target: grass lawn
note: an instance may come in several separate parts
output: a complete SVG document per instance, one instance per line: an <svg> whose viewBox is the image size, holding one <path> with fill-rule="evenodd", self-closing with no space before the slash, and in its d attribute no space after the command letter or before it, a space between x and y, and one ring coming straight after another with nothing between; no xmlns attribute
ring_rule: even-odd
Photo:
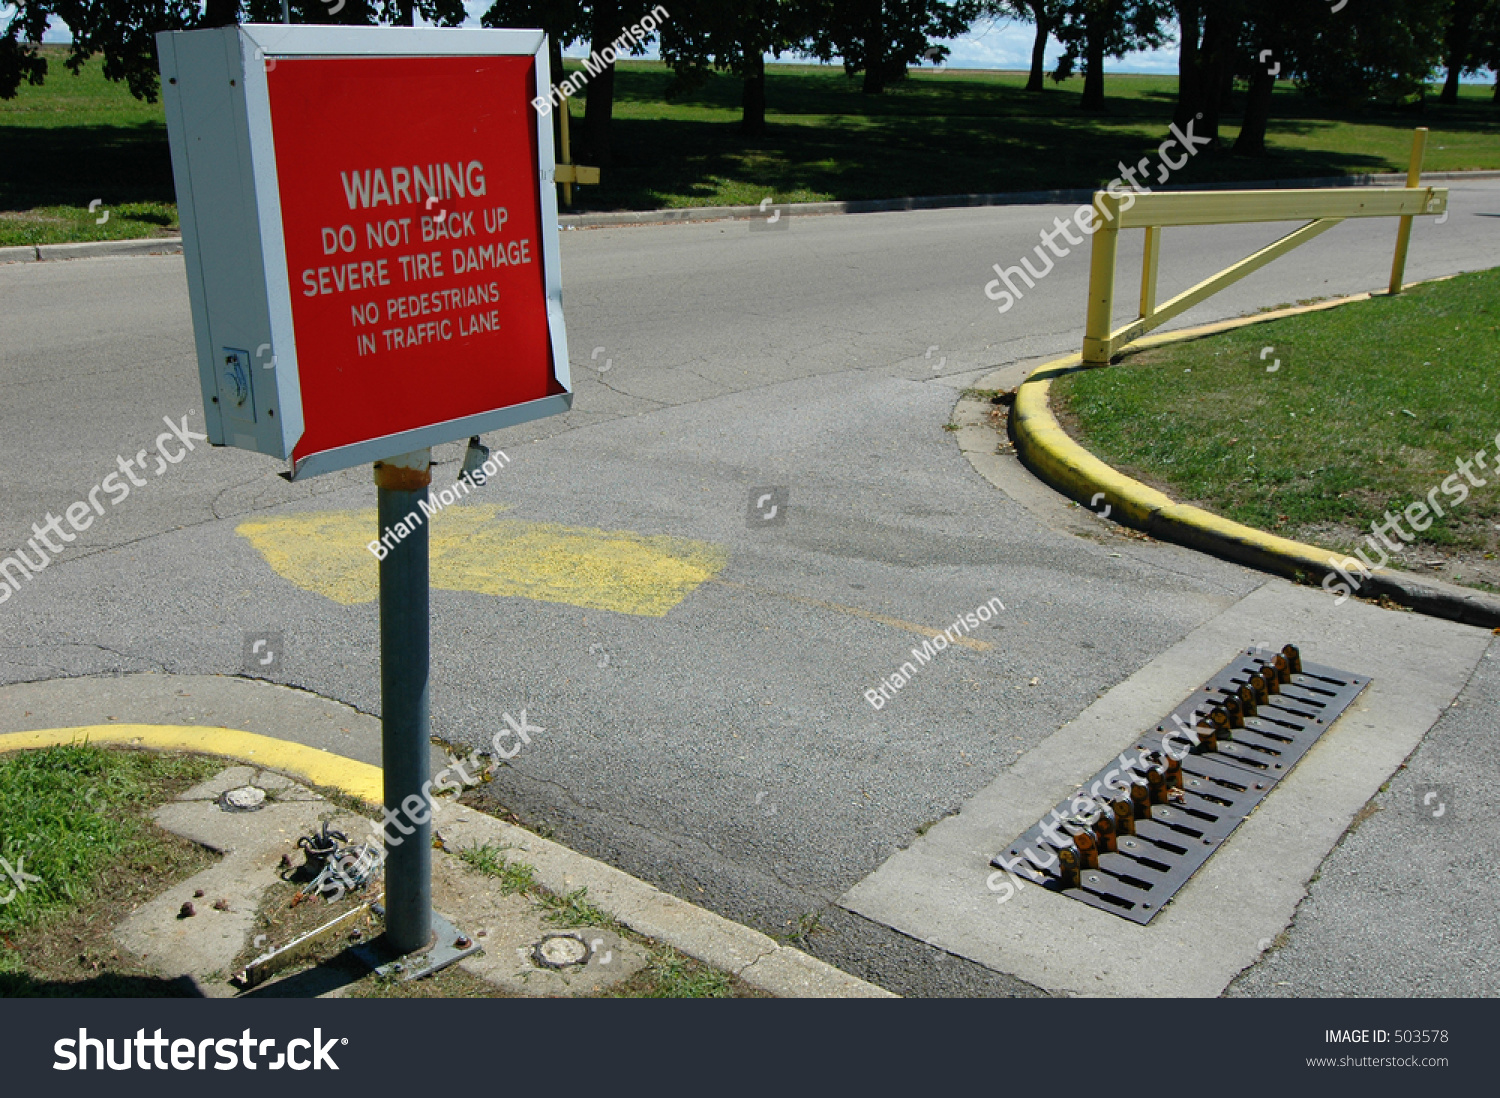
<svg viewBox="0 0 1500 1098"><path fill-rule="evenodd" d="M24 877L24 890L8 875L0 879L0 911L0 996L153 996L185 994L185 990L120 956L110 934L116 922L137 904L212 864L214 857L199 846L160 830L149 817L155 807L217 772L224 764L197 756L102 749L85 745L70 745L0 756L0 855Z"/></svg>
<svg viewBox="0 0 1500 1098"><path fill-rule="evenodd" d="M1391 563L1477 586L1500 589L1500 563L1495 562L1500 505L1500 277L1499 268L1414 287L1395 298L1382 297L1136 354L1107 369L1077 372L1053 383L1053 403L1066 425L1095 455L1174 496L1245 524L1336 550L1352 550L1368 533L1372 522L1422 500L1481 450L1484 463L1472 469L1474 484L1459 476L1435 496L1444 513ZM1460 503L1457 484L1470 491Z"/></svg>
<svg viewBox="0 0 1500 1098"><path fill-rule="evenodd" d="M597 187L575 187L576 210L756 204L768 195L779 201L874 198L1096 186L1117 175L1117 161L1133 163L1162 140L1172 110L1176 80L1159 76L1112 76L1106 80L1109 114L1091 117L1078 111L1081 77L1028 95L1023 74L967 71L917 74L878 97L865 97L838 66L772 65L768 73L768 133L751 139L738 132L740 81L716 75L691 94L669 103L664 96L672 75L659 63L624 62L616 82L614 156ZM61 65L62 49L52 46L49 78L42 87L23 86L15 100L0 101L0 245L155 235L175 230L174 194L161 105L140 104L122 86L105 81L94 61L76 78ZM1206 150L1173 177L1176 182L1270 179L1405 169L1413 126L1431 126L1428 170L1500 168L1500 109L1491 103L1491 87L1467 85L1458 105L1329 116L1288 86L1278 89L1266 158L1245 158ZM1238 131L1231 114L1223 135L1231 141ZM580 139L574 159L592 162Z"/></svg>

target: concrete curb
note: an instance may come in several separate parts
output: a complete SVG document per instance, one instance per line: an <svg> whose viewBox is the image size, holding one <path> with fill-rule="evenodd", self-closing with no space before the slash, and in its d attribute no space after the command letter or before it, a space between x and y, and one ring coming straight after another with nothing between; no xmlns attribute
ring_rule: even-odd
<svg viewBox="0 0 1500 1098"><path fill-rule="evenodd" d="M1115 470L1083 448L1064 431L1049 409L1048 396L1052 379L1081 368L1081 354L1075 353L1039 366L1018 389L1010 418L1010 432L1021 460L1051 487L1095 511L1101 496L1110 509L1108 517L1158 538L1299 581L1339 578L1333 566L1344 559L1345 554L1286 539L1227 520L1202 509L1183 504ZM1359 595L1365 598L1383 596L1402 606L1435 617L1488 628L1500 627L1500 599L1472 589L1378 568L1360 580ZM1368 299L1370 294L1361 295L1161 334L1137 341L1130 353L1164 344L1196 339L1219 332Z"/></svg>
<svg viewBox="0 0 1500 1098"><path fill-rule="evenodd" d="M447 843L470 840L524 853L540 885L561 896L587 887L590 899L635 931L736 976L754 988L779 997L893 998L897 996L758 932L664 892L632 876L530 832L470 809L464 822L443 823ZM379 767L288 741L227 728L112 724L0 734L0 754L80 741L217 755L276 771L315 786L331 787L375 806L382 802L383 777Z"/></svg>
<svg viewBox="0 0 1500 1098"><path fill-rule="evenodd" d="M788 217L1016 205L1089 203L1096 192L1092 187L1067 189L804 203L778 203L769 207ZM564 228L589 228L633 225L765 218L768 212L757 206L727 206L561 215L559 220ZM1313 188L1405 184L1405 173L1382 173L1347 176L1251 181L1157 187L1157 191ZM1424 181L1500 179L1500 169L1463 172L1424 172Z"/></svg>
<svg viewBox="0 0 1500 1098"><path fill-rule="evenodd" d="M1018 205L1039 205L1091 201L1095 189L1077 188L1059 190L1012 192L802 203L784 203L770 207L789 217ZM759 206L726 206L559 215L559 223L563 229L573 229L753 219L767 217ZM182 251L181 237L156 238L0 248L0 263L154 254L176 254ZM1156 188L1164 191L1348 187L1405 183L1403 172L1346 176L1220 183ZM1500 179L1500 169L1462 172L1435 172L1423 174L1423 181Z"/></svg>
<svg viewBox="0 0 1500 1098"><path fill-rule="evenodd" d="M56 260L161 254L176 254L182 251L181 237L161 237L87 242L16 246L0 248L0 263L48 261Z"/></svg>

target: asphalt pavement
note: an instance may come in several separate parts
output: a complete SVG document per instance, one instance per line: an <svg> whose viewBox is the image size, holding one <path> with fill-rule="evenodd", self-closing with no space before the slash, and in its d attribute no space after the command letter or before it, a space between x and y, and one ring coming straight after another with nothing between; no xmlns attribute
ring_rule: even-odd
<svg viewBox="0 0 1500 1098"><path fill-rule="evenodd" d="M511 464L433 529L445 570L434 573L432 732L453 745L482 746L520 710L543 729L490 787L497 800L552 837L724 915L771 933L901 994L1033 994L1036 985L839 905L839 899L1111 690L1274 580L1181 548L1126 537L1106 525L1080 539L979 477L944 429L960 389L999 365L1077 349L1089 260L1080 248L1003 316L982 293L994 263L1012 266L1066 208L1036 206L797 218L778 231L732 222L564 232L563 283L577 400L573 412L485 437ZM378 714L377 618L371 594L374 485L364 469L289 485L272 459L199 445L179 463L154 472L0 608L0 684L124 672L263 676ZM5 385L0 549L8 552L164 431L163 416L202 426L181 257L161 256L0 266L0 372ZM1395 223L1348 222L1179 319L1184 325L1385 284ZM1419 218L1407 271L1412 280L1489 266L1500 253L1500 182L1450 183L1452 210L1443 225ZM1162 297L1280 236L1284 225L1174 230L1164 238ZM911 649L995 597L1005 609L928 663L878 711L864 694L912 659ZM1300 914L1286 945L1234 986L1240 993L1287 993L1257 973L1290 964L1321 989L1298 944L1314 932ZM1381 833L1379 813L1329 860L1388 859L1403 836ZM1324 876L1313 888L1319 910L1384 919L1355 888ZM1458 696L1459 712L1493 720L1492 689L1481 675ZM1327 918L1316 925L1370 965L1354 930ZM460 448L440 447L435 486L456 477ZM769 522L755 504L769 487L783 509ZM248 654L255 639L275 640L271 666ZM1139 233L1122 246L1122 272L1139 260ZM1445 900L1434 885L1412 902L1437 911ZM1491 964L1469 986L1497 987ZM1449 757L1435 735L1422 750Z"/></svg>

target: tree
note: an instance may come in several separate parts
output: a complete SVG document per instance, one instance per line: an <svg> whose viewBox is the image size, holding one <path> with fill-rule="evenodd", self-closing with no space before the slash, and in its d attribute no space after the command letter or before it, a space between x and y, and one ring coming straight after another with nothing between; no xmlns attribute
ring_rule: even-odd
<svg viewBox="0 0 1500 1098"><path fill-rule="evenodd" d="M1466 73L1475 73L1485 66L1485 52L1487 24L1492 23L1500 6L1498 0L1451 0L1444 29L1443 46L1443 60L1446 70L1445 83L1439 98L1442 103L1457 103L1461 76Z"/></svg>
<svg viewBox="0 0 1500 1098"><path fill-rule="evenodd" d="M1475 54L1478 59L1495 76L1492 101L1500 107L1500 0L1492 0L1486 6L1480 17Z"/></svg>
<svg viewBox="0 0 1500 1098"><path fill-rule="evenodd" d="M983 13L994 17L1013 18L1032 23L1035 28L1028 79L1025 90L1029 92L1042 92L1045 85L1045 53L1047 42L1061 22L1063 0L987 0L983 5Z"/></svg>
<svg viewBox="0 0 1500 1098"><path fill-rule="evenodd" d="M841 56L847 74L863 73L863 93L880 94L890 84L905 78L908 66L933 56L946 57L947 48L933 45L934 40L952 38L964 32L980 13L980 0L822 0L817 5L810 52L825 62Z"/></svg>
<svg viewBox="0 0 1500 1098"><path fill-rule="evenodd" d="M458 26L467 17L460 0L345 0L341 6L336 0L290 0L289 11L293 24L330 24L359 26L380 25L415 26L418 14L427 22L443 26ZM282 19L281 0L212 0L232 9L243 8L248 22L279 23ZM236 21L238 13L236 9L234 16L226 20L223 25Z"/></svg>
<svg viewBox="0 0 1500 1098"><path fill-rule="evenodd" d="M207 21L233 15L223 5L234 0L220 0L202 12L189 0L43 0L16 0L15 10L0 40L0 98L14 98L23 79L32 84L42 84L48 72L47 60L39 54L38 45L50 19L54 16L68 26L74 36L64 65L75 73L96 53L103 56L103 73L108 79L125 82L135 97L154 102L160 90L154 36L158 31L217 25Z"/></svg>
<svg viewBox="0 0 1500 1098"><path fill-rule="evenodd" d="M15 97L22 81L41 85L47 74L47 61L37 49L51 16L66 24L74 36L64 65L76 73L91 56L101 55L106 79L124 81L134 96L153 103L159 95L159 72L154 38L157 32L233 25L245 10L254 21L280 22L280 0L209 0L201 6L193 0L15 0L15 9L0 36L0 100ZM441 25L457 25L466 17L460 0L347 0L335 15L322 0L292 0L294 22L364 25L412 20L415 14Z"/></svg>
<svg viewBox="0 0 1500 1098"><path fill-rule="evenodd" d="M1120 58L1129 52L1161 45L1166 39L1162 21L1167 12L1166 0L1064 0L1061 24L1054 33L1065 49L1054 75L1055 81L1065 79L1075 70L1079 58L1083 59L1085 83L1080 105L1085 110L1100 111L1104 109L1103 65L1106 57Z"/></svg>
<svg viewBox="0 0 1500 1098"><path fill-rule="evenodd" d="M1421 93L1442 56L1444 6L1427 0L1365 0L1358 19L1317 19L1315 34L1288 37L1287 54L1301 85L1309 94L1350 108L1372 102L1398 103Z"/></svg>
<svg viewBox="0 0 1500 1098"><path fill-rule="evenodd" d="M701 84L713 69L725 69L742 78L742 130L757 134L765 130L766 89L765 54L777 56L807 49L816 29L817 8L803 0L677 0L670 23L665 25L661 36L661 56L675 72L672 94L680 94Z"/></svg>

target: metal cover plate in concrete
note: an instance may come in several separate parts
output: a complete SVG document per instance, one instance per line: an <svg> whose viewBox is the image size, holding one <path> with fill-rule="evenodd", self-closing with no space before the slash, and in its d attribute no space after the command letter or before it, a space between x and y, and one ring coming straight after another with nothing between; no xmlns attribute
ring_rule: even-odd
<svg viewBox="0 0 1500 1098"><path fill-rule="evenodd" d="M1369 678L1302 660L1298 651L1286 646L1297 667L1281 683L1271 662L1275 649L1246 648L1129 750L1107 764L991 860L991 865L1013 873L1013 889L1026 881L1137 923L1150 923L1182 888L1369 683ZM1123 803L1130 818L1130 801L1110 793L1111 783L1132 772L1124 765L1170 748L1181 755L1181 785L1144 809L1150 817L1127 820L1129 831L1114 836L1114 815L1103 801ZM1204 753L1186 753L1186 742L1176 730L1201 726L1206 713L1243 694L1255 675L1267 676L1274 690L1241 723ZM1083 852L1084 865L1071 885L1060 860L1081 853L1060 823L1074 817L1081 803L1106 819L1107 832L1084 824L1077 841L1098 848L1096 859Z"/></svg>

